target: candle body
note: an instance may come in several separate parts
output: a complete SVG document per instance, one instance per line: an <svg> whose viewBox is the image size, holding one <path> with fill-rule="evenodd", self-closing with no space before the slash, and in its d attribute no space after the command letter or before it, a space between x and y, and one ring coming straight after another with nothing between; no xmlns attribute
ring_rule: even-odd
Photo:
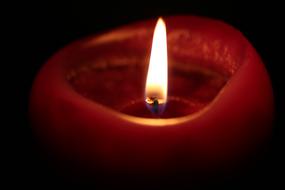
<svg viewBox="0 0 285 190"><path fill-rule="evenodd" d="M108 33L84 39L68 46L52 57L39 73L35 81L31 95L30 108L31 117L35 130L42 141L57 159L85 169L108 174L134 174L157 175L168 174L180 172L213 172L238 166L261 146L270 135L273 112L273 102L272 91L269 78L260 58L254 49L241 33L229 26L221 22L209 19L189 16L167 17L169 57L184 65L191 64L196 64L221 73L228 78L225 84L215 98L198 112L178 118L160 119L154 119L140 118L129 115L122 114L112 107L112 102L116 102L116 91L113 99L104 99L99 103L79 93L70 82L76 70L83 70L89 67L79 67L82 63L98 61L97 56L109 58L115 55L124 54L124 49L132 49L132 55L140 57L142 51L147 56L150 48L151 36L155 21L149 21L137 23L117 29ZM103 69L108 65L108 61L103 61L99 67ZM112 49L106 44L111 43Z"/></svg>

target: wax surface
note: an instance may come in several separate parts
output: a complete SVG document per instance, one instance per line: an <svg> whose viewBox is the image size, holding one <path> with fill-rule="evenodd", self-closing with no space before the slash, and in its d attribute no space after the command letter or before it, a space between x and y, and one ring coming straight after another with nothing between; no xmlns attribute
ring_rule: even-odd
<svg viewBox="0 0 285 190"><path fill-rule="evenodd" d="M126 59L124 66L117 66L115 58L112 63L116 66L103 68L96 68L96 61L94 64L95 66L89 66L82 70L82 69L73 70L73 76L68 78L71 85L77 92L87 98L121 112L131 115L142 117L157 117L157 116L151 114L144 102L145 70L142 63ZM186 70L172 66L170 69L171 71L169 75L169 98L164 112L159 117L164 118L178 117L191 114L200 110L213 100L218 93L225 84L228 78L218 73L205 68L197 68L197 66Z"/></svg>

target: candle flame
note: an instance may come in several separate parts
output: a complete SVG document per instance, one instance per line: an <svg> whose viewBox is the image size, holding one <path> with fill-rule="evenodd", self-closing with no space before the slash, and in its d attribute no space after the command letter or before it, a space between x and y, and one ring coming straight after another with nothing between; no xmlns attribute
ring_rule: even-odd
<svg viewBox="0 0 285 190"><path fill-rule="evenodd" d="M167 57L167 46L166 27L165 23L162 18L159 18L156 25L153 36L153 39L150 59L146 82L145 93L145 100L148 106L152 112L158 113L162 112L161 105L163 108L167 101L168 74Z"/></svg>

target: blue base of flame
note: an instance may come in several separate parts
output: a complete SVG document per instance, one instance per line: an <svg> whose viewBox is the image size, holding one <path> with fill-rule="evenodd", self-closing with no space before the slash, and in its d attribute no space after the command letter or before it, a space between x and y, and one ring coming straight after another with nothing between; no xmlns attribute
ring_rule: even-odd
<svg viewBox="0 0 285 190"><path fill-rule="evenodd" d="M147 108L148 108L153 115L154 116L158 117L162 115L165 110L166 106L165 102L164 104L160 104L157 102L152 103L154 104L150 104L146 103Z"/></svg>

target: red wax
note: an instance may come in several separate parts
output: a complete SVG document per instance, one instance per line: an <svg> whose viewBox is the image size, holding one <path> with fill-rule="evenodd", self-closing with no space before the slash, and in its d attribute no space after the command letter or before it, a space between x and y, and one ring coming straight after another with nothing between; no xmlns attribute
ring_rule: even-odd
<svg viewBox="0 0 285 190"><path fill-rule="evenodd" d="M99 173L138 174L150 175L154 173L159 174L196 171L203 172L216 171L238 165L264 144L270 134L273 111L273 102L272 91L269 78L260 58L254 49L241 33L232 27L222 22L206 18L187 16L176 16L165 18L168 40L169 78L169 103L166 107L165 114L162 118L155 118L144 108L144 87L153 31L156 21L152 20L136 23L75 42L58 52L43 66L34 83L30 101L30 112L34 128L41 140L52 154L64 163L70 163L71 169L73 164Z"/></svg>

